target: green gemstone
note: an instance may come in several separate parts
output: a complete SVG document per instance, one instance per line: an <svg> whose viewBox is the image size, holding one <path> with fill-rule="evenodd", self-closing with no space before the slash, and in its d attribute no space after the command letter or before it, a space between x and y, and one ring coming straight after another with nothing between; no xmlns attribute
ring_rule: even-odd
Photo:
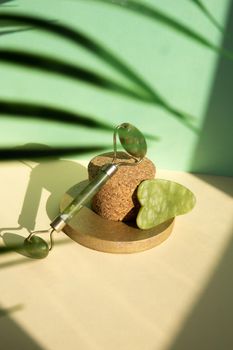
<svg viewBox="0 0 233 350"><path fill-rule="evenodd" d="M149 229L158 225L176 216L184 214L192 210L196 202L196 199L193 193L188 189L182 185L168 180L158 179L151 180L146 180L141 183L138 188L137 192L137 196L140 203L141 207L137 216L136 222L138 227L142 229Z"/></svg>
<svg viewBox="0 0 233 350"><path fill-rule="evenodd" d="M121 124L118 130L118 133L120 141L124 149L131 155L137 158L142 158L146 155L147 147L145 139L143 135L137 128L132 125L128 123L124 123L122 124Z"/></svg>
<svg viewBox="0 0 233 350"><path fill-rule="evenodd" d="M48 245L43 239L38 236L32 236L29 241L27 238L24 243L24 247L25 251L29 257L36 259L40 259L44 258L48 255L49 251L49 249Z"/></svg>

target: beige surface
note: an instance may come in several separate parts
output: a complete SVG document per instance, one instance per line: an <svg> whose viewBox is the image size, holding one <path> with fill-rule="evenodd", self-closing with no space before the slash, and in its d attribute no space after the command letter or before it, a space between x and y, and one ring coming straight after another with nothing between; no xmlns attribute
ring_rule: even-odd
<svg viewBox="0 0 233 350"><path fill-rule="evenodd" d="M233 186L233 179L208 176L197 177L189 174L164 171L158 171L158 177L171 179L189 187L197 195L197 206L190 214L177 218L173 233L163 244L150 250L132 255L117 255L97 252L86 248L72 241L63 234L57 236L57 244L49 257L43 260L32 261L14 252L0 257L0 349L21 350L107 349L112 350L227 350L233 348L232 326L233 322L233 252L232 232L233 222L233 200L229 193ZM19 235L26 235L26 229L15 231L19 221L24 227L33 228L33 217L36 217L36 228L46 228L57 211L59 200L63 192L77 181L83 180L87 174L83 167L70 161L60 161L44 164L1 163L0 176L1 209L0 213L1 233L5 240L11 240Z"/></svg>

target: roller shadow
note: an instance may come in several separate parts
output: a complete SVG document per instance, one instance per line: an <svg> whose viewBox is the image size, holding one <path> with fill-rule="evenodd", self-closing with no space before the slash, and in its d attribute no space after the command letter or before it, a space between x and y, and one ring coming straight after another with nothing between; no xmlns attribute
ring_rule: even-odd
<svg viewBox="0 0 233 350"><path fill-rule="evenodd" d="M22 236L14 233L7 232L2 235L2 236L4 244L8 247L12 247L14 250L16 252L26 257L30 257L30 256L24 248L24 243L25 237Z"/></svg>
<svg viewBox="0 0 233 350"><path fill-rule="evenodd" d="M52 219L59 213L59 203L64 193L72 186L87 178L87 171L85 167L73 161L69 160L53 159L54 160L44 161L40 160L36 166L32 168L29 181L25 195L21 212L18 220L18 224L30 231L35 229L36 218L42 194L43 189L47 190L50 194L46 204L46 210L49 218Z"/></svg>
<svg viewBox="0 0 233 350"><path fill-rule="evenodd" d="M67 190L71 187L87 178L87 171L85 167L73 161L69 160L54 159L49 161L35 160L38 164L34 167L31 167L30 179L29 180L25 195L22 208L18 220L19 226L14 228L1 228L0 232L5 231L18 231L25 228L29 232L35 230L37 215L42 195L44 189L50 193L47 201L45 211L46 209L49 219L52 220L59 212L59 204L62 197ZM7 232L2 237L6 246L13 246L19 244L19 249L17 252L25 256L28 256L23 249L22 251L22 241L25 237L18 234ZM22 147L26 148L30 145L25 145ZM41 229L46 229L45 227L41 227ZM41 148L42 145L37 145ZM39 224L37 225L40 230ZM48 147L45 144L44 147ZM24 164L28 164L25 161Z"/></svg>

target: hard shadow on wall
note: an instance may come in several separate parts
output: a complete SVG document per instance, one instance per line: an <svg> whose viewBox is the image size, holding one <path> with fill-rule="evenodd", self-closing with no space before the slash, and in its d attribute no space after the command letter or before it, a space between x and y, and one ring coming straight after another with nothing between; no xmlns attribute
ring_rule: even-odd
<svg viewBox="0 0 233 350"><path fill-rule="evenodd" d="M170 345L166 350L206 350L233 349L233 335L232 331L233 317L233 301L232 297L233 293L232 271L233 261L233 225L230 233L231 238L227 245L222 257L215 270L207 282L204 290L184 321L182 326ZM221 173L228 175L233 175L233 159L232 155L233 145L233 139L232 135L233 127L233 103L232 99L233 83L233 63L221 58L218 65L212 91L210 98L202 133L195 151L192 164L192 170L202 172L211 173L217 173L216 168ZM198 177L223 191L233 197L232 181L228 178L197 174ZM228 16L228 22L223 46L233 50L233 42L232 38L233 28L233 1Z"/></svg>
<svg viewBox="0 0 233 350"><path fill-rule="evenodd" d="M198 143L194 152L190 168L191 171L197 173L204 173L218 175L233 176L233 93L233 62L219 55L219 60L207 108L203 127L198 140ZM233 52L233 42L232 38L233 28L233 2L231 2L228 15L228 19L222 46L229 51Z"/></svg>

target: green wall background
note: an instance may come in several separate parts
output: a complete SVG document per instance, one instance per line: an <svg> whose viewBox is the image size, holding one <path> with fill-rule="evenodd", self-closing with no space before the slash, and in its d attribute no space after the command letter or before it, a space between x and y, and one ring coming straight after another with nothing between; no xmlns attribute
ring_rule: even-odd
<svg viewBox="0 0 233 350"><path fill-rule="evenodd" d="M148 157L156 163L157 167L169 169L194 171L214 174L233 175L232 106L231 96L233 89L233 61L223 59L211 50L164 25L119 7L89 0L45 0L41 1L17 0L8 8L0 8L1 12L8 11L26 14L40 15L48 19L54 19L80 30L110 49L142 76L173 106L196 117L196 124L200 131L197 135L179 121L170 113L158 106L144 103L54 75L21 68L0 62L0 98L41 103L53 106L57 106L89 115L116 125L126 121L133 123L144 132L159 136L159 141L149 141ZM37 121L19 120L3 116L0 121L0 146L16 146L28 143L40 143L50 145L111 144L112 137L110 132L95 132L89 129L61 125L50 122L46 123ZM216 45L220 46L224 43L233 51L231 36L226 34L233 30L232 20L233 12L230 0L203 0L208 9L225 29L225 36L215 27L192 0L148 0L140 2L149 4L197 32ZM116 72L91 54L54 35L34 29L7 35L0 35L0 48L18 48L46 54L87 67L123 83L128 83ZM91 158L92 154L76 158Z"/></svg>

